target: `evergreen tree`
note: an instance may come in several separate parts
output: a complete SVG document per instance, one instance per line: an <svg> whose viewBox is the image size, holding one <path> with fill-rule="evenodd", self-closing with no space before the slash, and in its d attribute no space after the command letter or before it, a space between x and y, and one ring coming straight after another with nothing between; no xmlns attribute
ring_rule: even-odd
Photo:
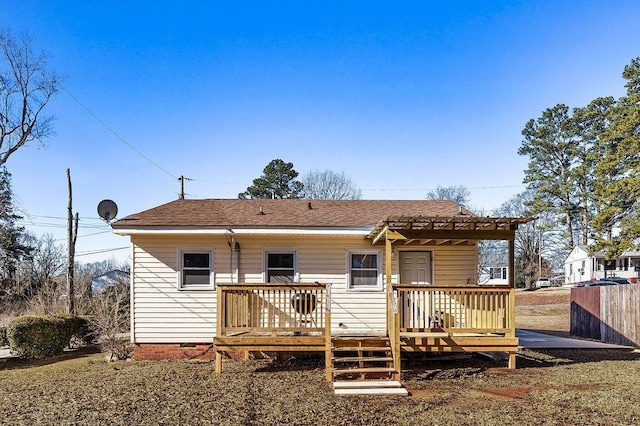
<svg viewBox="0 0 640 426"><path fill-rule="evenodd" d="M573 179L576 185L577 195L580 201L576 211L578 215L576 219L580 229L580 240L582 245L588 245L592 226L591 222L596 212L597 200L595 193L597 175L595 169L603 154L603 146L600 142L600 137L608 128L610 124L609 114L615 103L614 97L595 98L587 107L574 109L573 119L576 125L581 145L578 154L576 167L572 169Z"/></svg>
<svg viewBox="0 0 640 426"><path fill-rule="evenodd" d="M566 231L565 238L568 247L574 247L574 236L573 226L575 211L579 209L577 205L575 176L572 171L581 149L580 140L577 135L577 129L574 121L569 113L569 108L563 104L559 104L554 107L545 110L540 118L528 122L522 132L524 139L517 153L530 157L524 180L535 193L530 205L532 214L549 211L562 216Z"/></svg>
<svg viewBox="0 0 640 426"><path fill-rule="evenodd" d="M604 250L607 260L619 256L623 251L637 246L640 235L640 215L639 211L640 189L640 57L634 59L624 68L623 77L628 82L625 86L627 90L626 96L620 98L615 106L611 108L608 116L610 124L607 130L601 134L600 141L602 156L595 169L596 173L595 194L598 200L597 213L593 221L597 238L592 250ZM617 228L620 232L613 232Z"/></svg>
<svg viewBox="0 0 640 426"><path fill-rule="evenodd" d="M278 199L295 199L303 197L303 184L296 179L299 174L293 167L293 162L286 163L280 159L274 159L264 168L262 176L253 180L253 185L249 186L245 192L239 194L237 198L267 199L271 198Z"/></svg>
<svg viewBox="0 0 640 426"><path fill-rule="evenodd" d="M2 279L2 288L5 290L13 285L13 280L19 264L22 259L30 253L32 249L29 245L25 244L24 231L23 227L17 226L16 221L23 218L16 213L12 202L11 179L10 174L4 167L0 169L0 276Z"/></svg>

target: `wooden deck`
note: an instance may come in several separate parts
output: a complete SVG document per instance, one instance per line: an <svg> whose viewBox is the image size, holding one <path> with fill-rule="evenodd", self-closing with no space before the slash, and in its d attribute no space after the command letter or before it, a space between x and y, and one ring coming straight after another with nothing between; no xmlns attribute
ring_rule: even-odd
<svg viewBox="0 0 640 426"><path fill-rule="evenodd" d="M325 351L326 380L332 381L337 374L345 374L345 367L335 367L350 362L356 365L349 370L364 378L367 373L389 373L389 379L400 380L401 352L507 352L509 356L509 368L515 368L515 356L519 342L515 335L515 294L512 288L486 288L474 286L445 287L406 285L392 285L387 287L387 325L381 336L341 335L339 330L331 330L331 284L289 284L240 284L218 285L217 331L214 340L216 355L216 372L220 373L222 368L222 353L231 351L300 352Z"/></svg>

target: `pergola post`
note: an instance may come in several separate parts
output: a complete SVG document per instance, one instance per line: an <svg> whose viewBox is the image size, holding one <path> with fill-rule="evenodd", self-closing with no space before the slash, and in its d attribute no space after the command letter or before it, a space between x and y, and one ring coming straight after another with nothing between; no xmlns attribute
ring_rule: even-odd
<svg viewBox="0 0 640 426"><path fill-rule="evenodd" d="M514 239L509 239L508 242L508 283L511 288L515 288L515 243Z"/></svg>

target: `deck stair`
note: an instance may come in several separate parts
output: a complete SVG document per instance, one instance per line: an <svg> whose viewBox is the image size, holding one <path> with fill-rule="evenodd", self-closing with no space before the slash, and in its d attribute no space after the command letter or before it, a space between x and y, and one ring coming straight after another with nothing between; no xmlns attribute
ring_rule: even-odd
<svg viewBox="0 0 640 426"><path fill-rule="evenodd" d="M406 389L397 381L391 380L397 371L394 365L390 340L386 337L350 337L333 337L332 342L332 370L334 389L335 394L348 395L356 394L407 395Z"/></svg>

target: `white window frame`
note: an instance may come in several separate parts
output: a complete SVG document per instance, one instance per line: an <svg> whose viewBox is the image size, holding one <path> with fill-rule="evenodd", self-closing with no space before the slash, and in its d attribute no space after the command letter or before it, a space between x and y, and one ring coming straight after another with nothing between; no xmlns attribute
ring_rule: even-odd
<svg viewBox="0 0 640 426"><path fill-rule="evenodd" d="M345 264L346 270L345 274L346 278L346 290L350 292L369 291L383 291L382 261L382 250L360 249L346 249ZM352 255L369 255L374 254L377 256L376 261L377 276L375 285L367 286L353 286L351 283Z"/></svg>
<svg viewBox="0 0 640 426"><path fill-rule="evenodd" d="M293 254L294 277L293 282L298 283L300 282L299 261L299 249L290 247L267 247L262 249L262 283L268 283L268 254Z"/></svg>
<svg viewBox="0 0 640 426"><path fill-rule="evenodd" d="M177 251L177 288L181 291L192 291L213 290L215 286L214 257L214 250L210 247L180 247ZM209 284L197 284L185 285L183 282L183 271L184 255L186 254L207 254L209 257L209 268L210 272L209 277Z"/></svg>

